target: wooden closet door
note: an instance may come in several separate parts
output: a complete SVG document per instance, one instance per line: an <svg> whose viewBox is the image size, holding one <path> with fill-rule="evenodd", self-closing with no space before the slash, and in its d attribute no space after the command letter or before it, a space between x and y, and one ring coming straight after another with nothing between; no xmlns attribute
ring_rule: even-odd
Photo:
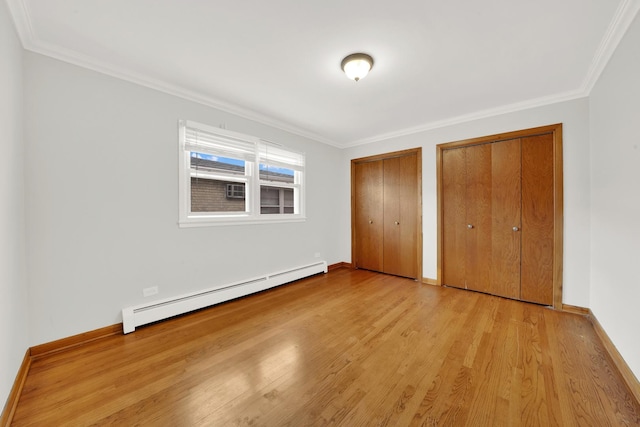
<svg viewBox="0 0 640 427"><path fill-rule="evenodd" d="M549 133L530 137L522 138L522 266L521 299L547 305L553 304L553 259L554 237L554 202L553 135Z"/></svg>
<svg viewBox="0 0 640 427"><path fill-rule="evenodd" d="M485 292L491 294L562 308L562 265L563 243L562 124L547 126L487 136L437 145L438 197L439 208L438 225L438 283ZM487 177L487 158L490 172ZM462 224L469 227L463 231Z"/></svg>
<svg viewBox="0 0 640 427"><path fill-rule="evenodd" d="M491 144L492 172L492 189L491 206L492 228L491 273L489 293L510 298L520 299L521 228L521 151L520 138Z"/></svg>
<svg viewBox="0 0 640 427"><path fill-rule="evenodd" d="M466 288L479 291L492 293L491 282L492 227L492 148L490 143L463 148L466 152L466 224L462 224L466 229L466 254L465 258L466 266Z"/></svg>
<svg viewBox="0 0 640 427"><path fill-rule="evenodd" d="M466 288L466 244L467 235L466 198L466 148L450 149L442 151L441 170L442 177L441 181L442 187L441 193L442 213L442 284L455 287Z"/></svg>
<svg viewBox="0 0 640 427"><path fill-rule="evenodd" d="M383 206L384 202L383 195L383 161L378 161L355 163L355 173L354 186L358 190L354 192L355 204L355 240L356 252L355 267L377 271L383 271Z"/></svg>
<svg viewBox="0 0 640 427"><path fill-rule="evenodd" d="M412 154L383 160L384 192L384 228L383 270L385 273L418 279L417 264L417 215L418 203L416 174L417 176L417 154Z"/></svg>

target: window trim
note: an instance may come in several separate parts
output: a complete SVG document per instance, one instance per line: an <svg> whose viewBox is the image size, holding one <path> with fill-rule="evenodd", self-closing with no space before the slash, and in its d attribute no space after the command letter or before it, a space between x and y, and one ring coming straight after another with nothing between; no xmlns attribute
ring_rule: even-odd
<svg viewBox="0 0 640 427"><path fill-rule="evenodd" d="M194 227L224 225L256 224L302 222L306 221L305 204L305 158L304 154L275 143L252 136L187 120L178 120L179 176L179 216L178 223L179 227ZM238 141L245 144L252 144L254 148L254 157L248 160L244 158L246 171L236 182L246 182L245 193L245 204L247 211L239 212L191 212L191 178L190 155L192 150L187 147L186 128L199 130L218 137L227 141ZM301 163L289 166L293 169L299 182L293 184L260 180L259 166L262 161L261 150L269 145L296 155L301 156ZM267 185L275 187L292 188L299 190L299 214L260 214L260 189L261 185ZM224 180L235 181L231 176L224 176ZM280 164L273 161L269 164Z"/></svg>

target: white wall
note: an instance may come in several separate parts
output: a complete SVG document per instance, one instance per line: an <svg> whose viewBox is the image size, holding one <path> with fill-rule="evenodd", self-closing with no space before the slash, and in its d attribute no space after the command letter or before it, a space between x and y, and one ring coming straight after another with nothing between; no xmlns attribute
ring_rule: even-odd
<svg viewBox="0 0 640 427"><path fill-rule="evenodd" d="M198 104L33 53L25 53L25 103L27 243L30 266L30 316L32 320L31 346L121 322L121 307L143 302L142 288L159 285L160 294L151 299L172 296L315 261L314 253L318 251L329 264L339 262L336 223L340 222L335 204L347 190L331 168L342 160L340 150ZM224 122L228 129L273 140L307 153L307 221L303 223L178 228L178 162L177 121L182 118L217 126Z"/></svg>
<svg viewBox="0 0 640 427"><path fill-rule="evenodd" d="M640 305L640 65L640 18L637 16L590 95L591 153L591 205L592 223L591 232L592 252L591 275L591 308L611 339L636 375L640 379L640 318L638 314Z"/></svg>
<svg viewBox="0 0 640 427"><path fill-rule="evenodd" d="M589 150L588 99L575 100L468 122L347 149L344 154L342 180L349 180L349 159L415 147L422 147L423 169L423 277L435 279L437 275L437 237L436 148L437 144L563 122L564 188L564 246L563 303L589 308L589 273L588 269L590 253L589 232L590 228L589 211ZM348 197L342 202L349 203ZM347 224L347 236L350 229Z"/></svg>
<svg viewBox="0 0 640 427"><path fill-rule="evenodd" d="M4 405L28 346L28 316L24 226L24 192L22 98L22 47L17 37L5 2L0 0L0 72L0 209L0 408Z"/></svg>

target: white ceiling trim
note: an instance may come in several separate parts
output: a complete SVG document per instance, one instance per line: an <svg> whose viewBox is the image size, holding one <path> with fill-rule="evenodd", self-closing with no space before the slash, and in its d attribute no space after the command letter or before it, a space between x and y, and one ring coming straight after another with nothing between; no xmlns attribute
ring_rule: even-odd
<svg viewBox="0 0 640 427"><path fill-rule="evenodd" d="M18 34L24 49L117 78L201 104L294 134L343 149L343 145L325 137L291 125L240 106L202 95L172 84L121 68L115 67L111 64L99 61L92 57L54 45L44 42L38 38L32 26L29 12L24 0L7 0Z"/></svg>
<svg viewBox="0 0 640 427"><path fill-rule="evenodd" d="M80 54L76 52L42 42L38 40L28 50L104 74L142 86L217 109L250 120L300 136L340 148L341 145L322 136L291 125L234 104L224 102L211 97L207 97L179 86L175 85L121 68L114 67L109 63L98 61L91 57Z"/></svg>
<svg viewBox="0 0 640 427"><path fill-rule="evenodd" d="M480 111L469 114L404 129L346 143L340 143L320 135L240 106L200 94L175 85L99 61L92 57L41 41L33 29L28 8L24 0L6 0L14 21L15 26L24 49L95 71L204 105L291 133L339 148L344 148L372 143L471 121L580 98L588 96L621 40L640 9L640 0L624 0L620 5L605 34L593 59L584 81L578 90Z"/></svg>
<svg viewBox="0 0 640 427"><path fill-rule="evenodd" d="M587 95L590 93L612 56L621 40L638 13L640 9L640 0L624 0L619 6L594 56L589 70L581 87L583 92Z"/></svg>
<svg viewBox="0 0 640 427"><path fill-rule="evenodd" d="M8 7L13 19L16 30L23 46L23 48L28 49L32 46L35 37L28 10L26 5L23 0L6 0Z"/></svg>
<svg viewBox="0 0 640 427"><path fill-rule="evenodd" d="M479 111L472 113L430 123L368 138L359 140L346 144L345 148L377 142L410 135L431 130L501 115L553 104L586 97L582 90L577 90L571 92L539 98L527 101Z"/></svg>
<svg viewBox="0 0 640 427"><path fill-rule="evenodd" d="M346 147L358 146L422 132L481 119L515 112L581 98L588 97L595 84L608 63L624 35L640 10L640 0L624 0L618 8L595 54L588 72L580 88L574 91L564 93L479 111L472 113L401 130L355 141L345 144Z"/></svg>

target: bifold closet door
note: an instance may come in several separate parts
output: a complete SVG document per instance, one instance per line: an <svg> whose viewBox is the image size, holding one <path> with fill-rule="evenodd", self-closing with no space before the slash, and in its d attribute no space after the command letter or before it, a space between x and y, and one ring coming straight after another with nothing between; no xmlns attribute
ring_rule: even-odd
<svg viewBox="0 0 640 427"><path fill-rule="evenodd" d="M520 298L520 140L497 142L444 150L442 163L443 201L443 284L512 298Z"/></svg>
<svg viewBox="0 0 640 427"><path fill-rule="evenodd" d="M416 176L417 172L417 154L412 154L383 160L383 170L384 226L383 272L400 276L417 278L417 211L418 207L416 194L417 190Z"/></svg>
<svg viewBox="0 0 640 427"><path fill-rule="evenodd" d="M355 263L355 267L377 271L383 271L383 243L384 239L383 228L384 209L383 178L383 161L359 162L355 164L354 188L358 189L354 193L355 202L354 206L355 212L355 244L357 249Z"/></svg>
<svg viewBox="0 0 640 427"><path fill-rule="evenodd" d="M420 215L420 150L407 150L365 158L352 160L352 254L355 267L421 280L421 266L419 258L421 254Z"/></svg>
<svg viewBox="0 0 640 427"><path fill-rule="evenodd" d="M495 295L562 308L562 216L563 212L562 163L562 124L535 128L437 145L438 189L439 212L438 223L439 237L438 282L443 285L475 290Z"/></svg>

